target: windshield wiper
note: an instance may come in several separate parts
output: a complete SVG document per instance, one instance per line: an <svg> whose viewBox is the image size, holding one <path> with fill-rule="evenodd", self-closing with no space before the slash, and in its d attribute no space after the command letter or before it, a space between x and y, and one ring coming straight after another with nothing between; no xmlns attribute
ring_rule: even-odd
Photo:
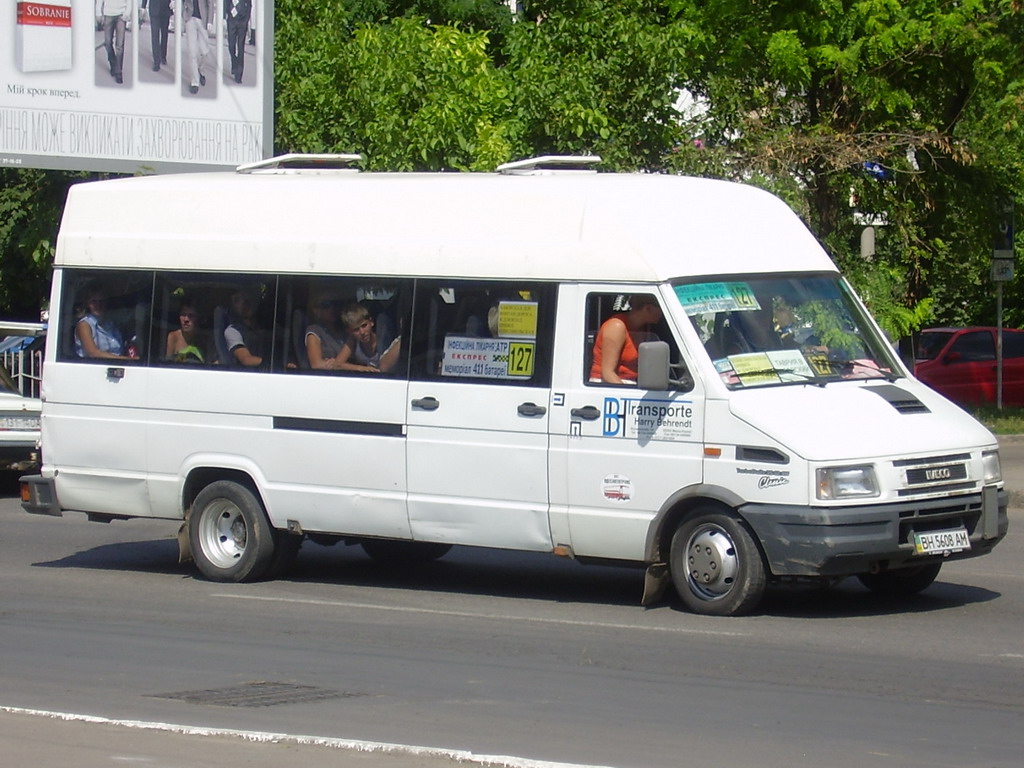
<svg viewBox="0 0 1024 768"><path fill-rule="evenodd" d="M743 377L749 376L762 376L770 374L775 374L779 375L780 383L809 383L820 387L824 387L828 381L818 378L817 376L809 375L791 368L766 368L757 370L740 372L734 371L742 384ZM801 380L797 381L781 379L783 374L791 375L801 377Z"/></svg>
<svg viewBox="0 0 1024 768"><path fill-rule="evenodd" d="M838 373L853 369L858 366L864 371L885 379L891 383L903 377L897 373L868 365L858 360L840 360L827 358L815 360L815 364L823 364L827 365ZM875 378L867 375L863 378Z"/></svg>

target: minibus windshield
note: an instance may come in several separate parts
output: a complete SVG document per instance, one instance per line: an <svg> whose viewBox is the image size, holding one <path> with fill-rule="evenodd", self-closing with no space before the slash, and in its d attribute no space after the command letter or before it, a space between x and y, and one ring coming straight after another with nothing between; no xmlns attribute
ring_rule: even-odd
<svg viewBox="0 0 1024 768"><path fill-rule="evenodd" d="M845 282L836 275L732 276L716 281L674 282L674 292L683 310L694 325L721 378L732 389L799 383L825 384L832 381L881 378L894 379L902 374L889 345L879 337Z"/></svg>

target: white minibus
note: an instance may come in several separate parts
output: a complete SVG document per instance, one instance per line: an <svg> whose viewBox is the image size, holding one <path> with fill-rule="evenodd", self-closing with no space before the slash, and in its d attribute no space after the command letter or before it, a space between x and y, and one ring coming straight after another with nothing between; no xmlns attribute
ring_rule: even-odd
<svg viewBox="0 0 1024 768"><path fill-rule="evenodd" d="M597 173L592 158L545 157L508 164L494 173L372 173L355 170L352 156L287 156L222 173L151 176L79 184L70 190L57 244L44 372L40 474L23 478L23 508L36 513L82 512L95 522L140 517L182 520L184 548L205 577L219 581L250 581L283 573L303 542L360 544L372 558L403 562L441 557L454 545L515 549L646 568L643 602L656 601L670 582L690 611L731 616L754 610L769 584L805 578L829 582L855 575L872 591L909 595L930 585L944 562L987 554L1007 533L1006 501L996 439L966 413L914 379L821 246L784 202L752 186L670 175Z"/></svg>

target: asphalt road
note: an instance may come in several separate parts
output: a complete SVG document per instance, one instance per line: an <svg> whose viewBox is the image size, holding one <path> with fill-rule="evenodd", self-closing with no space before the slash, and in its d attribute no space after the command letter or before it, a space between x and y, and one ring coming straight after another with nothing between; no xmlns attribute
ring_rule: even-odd
<svg viewBox="0 0 1024 768"><path fill-rule="evenodd" d="M99 767L139 763L151 766L363 765L381 768L462 764L653 766L762 766L858 768L865 766L1020 766L1020 728L1024 712L1024 546L1016 535L1024 509L1011 509L1011 535L989 557L949 564L927 592L900 604L877 599L851 580L831 590L776 588L756 616L728 620L693 616L673 600L645 610L638 605L642 575L630 570L588 567L550 557L457 548L439 563L403 572L384 571L354 549L304 546L295 572L282 581L226 586L202 581L176 559L175 525L157 520L90 524L79 514L57 519L26 515L12 497L0 502L0 751L7 765ZM1024 442L1004 445L1004 470L1010 490L1024 490ZM279 684L275 704L265 684Z"/></svg>

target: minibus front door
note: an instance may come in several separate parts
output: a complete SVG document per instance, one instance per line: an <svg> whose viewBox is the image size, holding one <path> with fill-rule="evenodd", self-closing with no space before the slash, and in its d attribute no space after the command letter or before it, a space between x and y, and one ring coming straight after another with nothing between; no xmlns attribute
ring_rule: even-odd
<svg viewBox="0 0 1024 768"><path fill-rule="evenodd" d="M608 318L607 306L633 293L653 293L650 287L594 286L566 286L560 288L551 420L551 524L556 545L568 545L576 556L643 561L651 524L668 501L688 486L700 484L703 474L704 397L701 382L664 391L646 391L633 384L612 385L591 376L590 360L600 324ZM661 340L670 342L673 361L679 361L679 346L667 322L660 327Z"/></svg>

